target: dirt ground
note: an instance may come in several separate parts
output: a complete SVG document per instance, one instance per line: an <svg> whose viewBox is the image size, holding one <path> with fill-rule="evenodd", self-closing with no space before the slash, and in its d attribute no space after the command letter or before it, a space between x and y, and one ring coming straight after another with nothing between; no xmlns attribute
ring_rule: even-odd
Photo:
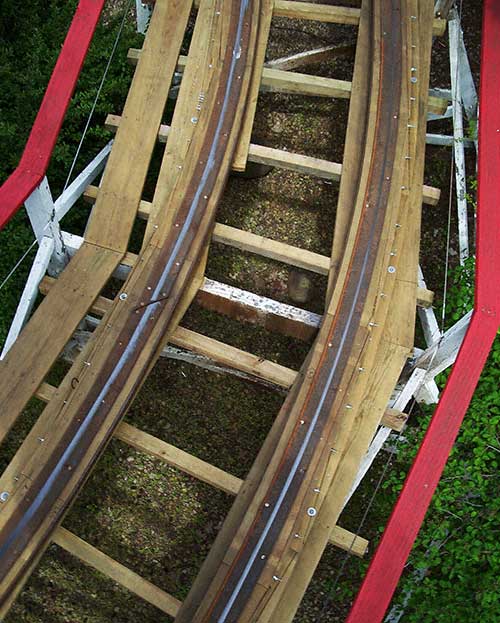
<svg viewBox="0 0 500 623"><path fill-rule="evenodd" d="M63 523L65 527L178 598L184 598L231 504L231 497L114 440ZM283 394L233 377L216 374L179 362L159 360L127 416L128 422L244 479L283 401ZM338 185L294 173L275 170L260 179L231 178L219 209L218 221L327 255L331 249ZM51 545L5 623L151 623L170 618L81 563L57 547ZM265 93L260 96L253 141L266 145L341 162L349 102ZM298 623L343 621L366 564L329 545L296 618ZM182 325L298 370L310 344L269 333L257 326L243 325L193 305ZM427 148L426 182L443 190L438 207L423 207L422 247L421 258L428 284L436 293L438 304L443 283L451 160L449 148ZM288 291L289 270L285 265L213 244L208 263L207 276L289 303ZM356 41L355 28L274 18L268 55L270 59L330 43L347 43ZM356 532L387 457L384 452L342 516L340 524ZM479 61L480 4L469 1L463 4L463 23L472 66L477 79ZM359 532L372 542L371 551L389 510L388 500L377 496ZM449 87L446 37L434 41L432 86ZM343 58L302 70L346 80L352 77L353 58ZM311 276L312 294L305 307L320 314L324 304L326 277ZM43 407L34 400L18 430L26 429ZM456 219L452 217L451 257L457 262ZM449 121L436 123L431 131L450 133ZM64 371L61 364L53 372L55 382Z"/></svg>

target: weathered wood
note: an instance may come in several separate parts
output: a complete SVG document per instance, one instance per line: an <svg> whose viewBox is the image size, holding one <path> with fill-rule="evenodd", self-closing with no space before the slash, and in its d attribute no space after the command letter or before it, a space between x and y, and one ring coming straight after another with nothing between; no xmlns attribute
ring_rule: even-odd
<svg viewBox="0 0 500 623"><path fill-rule="evenodd" d="M83 540L64 528L60 526L53 534L53 542L68 552L115 582L170 616L175 617L180 608L181 602L142 577Z"/></svg>
<svg viewBox="0 0 500 623"><path fill-rule="evenodd" d="M0 441L2 441L24 406L43 380L77 326L118 265L126 249L164 108L168 91L190 10L189 2L170 0L158 5L153 15L148 41L128 95L120 136L116 137L103 181L100 198L96 204L87 234L88 239L67 267L50 296L43 301L0 366L0 401L5 414L0 425ZM133 137L137 139L132 150L130 146Z"/></svg>
<svg viewBox="0 0 500 623"><path fill-rule="evenodd" d="M24 407L37 388L42 382L81 320L90 308L93 302L113 273L121 258L121 254L85 242L60 276L51 293L37 309L5 357L0 363L0 399L2 406L2 417L0 421L0 443L2 442ZM87 273L93 279L81 279Z"/></svg>
<svg viewBox="0 0 500 623"><path fill-rule="evenodd" d="M152 16L144 46L123 112L121 127L117 133L102 180L101 192L88 224L86 235L88 241L123 253L127 251L128 242L145 181L159 124L164 111L168 90L176 67L178 55L183 39L192 4L190 0L169 0L157 4Z"/></svg>
<svg viewBox="0 0 500 623"><path fill-rule="evenodd" d="M346 7L324 4L319 4L307 2L301 2L282 0L275 0L274 15L279 16L297 19L315 20L316 21L355 25L359 25L360 13L360 9L353 7ZM439 36L443 35L446 29L446 19L436 18L433 23L433 34ZM450 0L439 0L441 1L450 4ZM445 13L440 16L446 18Z"/></svg>
<svg viewBox="0 0 500 623"><path fill-rule="evenodd" d="M194 456L129 424L122 422L115 432L115 437L140 451L155 457L184 472L231 495L237 495L243 484L243 480ZM331 543L340 548L349 551L355 555L361 557L366 553L368 546L368 541L337 525L333 529L331 537ZM55 393L56 388L44 383L44 387L37 392L37 397L48 403Z"/></svg>
<svg viewBox="0 0 500 623"><path fill-rule="evenodd" d="M314 176L329 180L339 181L342 173L342 165L337 163L287 151L251 144L248 157L249 161L268 165ZM425 204L435 205L439 202L441 191L436 188L423 185L423 200ZM116 131L121 119L119 115L108 115L105 124L110 131ZM158 134L159 142L165 142L171 128L166 125L161 125Z"/></svg>
<svg viewBox="0 0 500 623"><path fill-rule="evenodd" d="M266 67L271 68L289 71L304 66L308 66L313 64L322 63L332 58L348 56L354 55L356 47L355 43L350 44L328 45L298 53L289 55L271 60L266 62Z"/></svg>
<svg viewBox="0 0 500 623"><path fill-rule="evenodd" d="M262 74L261 89L266 91L314 96L321 97L330 97L344 99L351 98L352 83L348 81L280 70L264 67ZM429 96L429 112L439 115L445 112L448 105L446 99L434 96ZM142 50L131 49L128 56L130 63L135 64L140 57ZM180 56L177 68L179 72L183 70L186 57Z"/></svg>
<svg viewBox="0 0 500 623"><path fill-rule="evenodd" d="M252 71L252 75L245 113L233 163L233 169L237 171L244 171L247 163L249 149L259 93L267 46L271 25L273 10L273 4L274 0L261 0L260 14L259 19L257 45Z"/></svg>
<svg viewBox="0 0 500 623"><path fill-rule="evenodd" d="M187 219L178 235L183 242L178 250L168 217L157 220L158 227L129 276L122 297L117 299L106 319L94 333L84 353L80 354L0 480L12 492L0 515L0 528L11 535L8 541L9 556L0 560L1 573L0 591L3 604L19 591L51 535L82 485L89 470L105 447L114 430L174 328L176 308L187 291L202 256L234 151L249 81L248 70L238 78L238 68L245 68L247 56L252 56L255 42L249 27L256 14L257 0L250 1L248 14L229 10L229 1L203 0L197 17L205 15L216 18L213 29L204 28L201 36L210 40L210 48L196 74L202 73L207 81L206 114L201 116L190 147L190 156L164 200L178 217ZM214 171L210 170L207 181L200 181L199 171L201 156L209 151L216 147ZM208 194L196 203L190 198L201 190ZM112 399L101 399L102 383L106 394L113 386ZM49 482L43 478L43 468L53 468ZM221 108L217 99L222 92L229 105ZM222 56L224 63L210 63L213 54ZM68 470L64 459L69 452L73 463ZM124 357L122 349L124 342L133 355ZM146 286L151 283L158 292L149 294ZM24 479L14 479L21 465ZM180 89L190 89L190 82L186 79ZM203 42L193 37L194 50ZM201 162L202 173L210 168L206 162ZM178 12L168 22L179 22ZM21 516L19 521L12 522L13 513ZM153 16L154 20L158 8L166 5L158 3ZM235 50L242 48L242 54L236 57ZM169 297L162 294L164 288L169 290ZM86 406L89 400L93 402L90 411ZM150 299L159 295L163 297L158 301ZM78 417L83 411L87 414L84 419ZM129 340L130 330L136 341ZM229 131L219 131L220 124ZM26 495L26 485L33 495ZM157 54L154 63L161 64ZM117 368L124 374L117 377ZM178 129L173 124L172 135ZM146 296L151 305L145 305ZM196 226L190 227L191 218Z"/></svg>

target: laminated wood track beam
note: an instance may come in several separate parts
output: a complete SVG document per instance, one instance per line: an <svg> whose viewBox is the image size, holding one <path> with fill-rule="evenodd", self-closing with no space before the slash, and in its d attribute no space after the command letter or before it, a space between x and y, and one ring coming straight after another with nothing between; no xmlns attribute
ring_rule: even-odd
<svg viewBox="0 0 500 623"><path fill-rule="evenodd" d="M170 0L158 4L153 14L148 38L125 104L122 126L115 139L101 187L101 197L96 204L86 241L63 274L51 296L46 298L0 365L0 401L4 414L0 423L0 442L3 440L35 390L39 386L96 297L110 278L125 253L162 116L189 14L189 2ZM132 151L129 147L132 136L136 138ZM130 176L126 173L131 167Z"/></svg>
<svg viewBox="0 0 500 623"><path fill-rule="evenodd" d="M192 42L196 54L186 68L182 90L205 88L204 108L197 122L186 126L186 109L174 119L172 134L178 133L189 139L184 168L173 167L167 150L159 177L153 235L147 238L140 260L131 272L121 297L93 335L84 353L77 360L0 480L10 495L0 514L0 614L6 612L45 548L51 535L88 474L160 352L163 344L180 319L180 311L186 303L213 221L213 216L234 152L249 82L257 22L257 1L223 2L220 12L215 10L215 0L201 1ZM94 243L109 244L120 257L127 250L122 245L132 224L131 214L114 209L125 188L136 195L130 206L135 218L144 180L130 187L127 176L134 177L137 161L131 161L130 150L124 149L120 154L126 161L121 168L110 158L103 180L117 180L116 196L104 189L99 205L109 196L108 219L102 222L97 203L87 232ZM167 87L173 72L172 48L181 42L191 3L173 1L156 4L153 18L158 30L155 40L150 27L147 40L160 42L160 49L144 55L144 65L148 62L154 77L168 73ZM161 97L160 117L168 88L150 87L150 74L145 72L147 89L140 88L140 111L151 106L152 98ZM143 117L149 118L149 112L124 116L132 125L129 131L139 145L143 145L143 131L134 133L135 125L142 129ZM152 118L144 166L145 176L159 124L159 118ZM167 216L161 211L168 204L173 212ZM165 63L157 62L162 53L166 54ZM23 465L23 479L16 475ZM125 124L121 133L126 141ZM139 83L143 72L136 76Z"/></svg>

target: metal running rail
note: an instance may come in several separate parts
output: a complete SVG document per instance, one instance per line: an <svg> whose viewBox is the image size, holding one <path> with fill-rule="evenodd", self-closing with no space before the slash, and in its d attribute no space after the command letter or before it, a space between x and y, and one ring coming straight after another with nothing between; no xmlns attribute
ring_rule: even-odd
<svg viewBox="0 0 500 623"><path fill-rule="evenodd" d="M471 322L444 391L370 565L366 576L348 617L347 623L380 623L389 605L454 443L500 324L500 250L499 245L500 223L499 189L500 159L500 122L498 82L500 59L500 2L496 0L485 0L484 4L480 91L477 237L475 302Z"/></svg>
<svg viewBox="0 0 500 623"><path fill-rule="evenodd" d="M17 168L0 188L0 229L2 229L41 182L44 177L79 75L104 5L105 0L80 0L69 30L63 45L22 156Z"/></svg>

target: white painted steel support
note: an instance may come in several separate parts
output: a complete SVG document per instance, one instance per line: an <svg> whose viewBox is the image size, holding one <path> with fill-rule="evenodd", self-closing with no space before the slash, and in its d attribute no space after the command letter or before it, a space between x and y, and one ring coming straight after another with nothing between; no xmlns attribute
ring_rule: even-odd
<svg viewBox="0 0 500 623"><path fill-rule="evenodd" d="M59 222L82 195L85 190L104 169L112 147L113 141L110 141L99 153L85 168L66 189L55 202L55 212L56 218Z"/></svg>
<svg viewBox="0 0 500 623"><path fill-rule="evenodd" d="M452 365L456 359L472 315L472 311L463 316L458 322L445 332L438 344L432 345L419 355L415 363L416 366L426 370L426 379L432 378Z"/></svg>
<svg viewBox="0 0 500 623"><path fill-rule="evenodd" d="M426 142L428 145L432 145L449 147L453 147L455 143L455 140L453 136L437 134L427 133L426 136ZM462 142L465 149L475 148L475 141L468 138L464 138Z"/></svg>
<svg viewBox="0 0 500 623"><path fill-rule="evenodd" d="M146 3L140 0L136 0L137 31L142 34L146 33L150 20L152 12L152 2Z"/></svg>
<svg viewBox="0 0 500 623"><path fill-rule="evenodd" d="M19 335L31 312L38 293L39 284L45 274L52 257L54 249L54 238L46 236L41 239L40 244L27 280L19 303L2 351L0 356L0 360L3 359Z"/></svg>
<svg viewBox="0 0 500 623"><path fill-rule="evenodd" d="M41 183L25 201L25 206L36 238L39 245L44 237L51 237L54 242L54 248L53 253L48 270L50 274L57 275L61 272L67 263L64 245L59 223L56 216L55 204L53 200L49 185L46 176Z"/></svg>
<svg viewBox="0 0 500 623"><path fill-rule="evenodd" d="M442 335L435 313L432 307L428 308L422 308L418 307L417 311L421 324L425 340L427 346L430 347L438 343ZM436 404L439 400L439 390L434 380L434 376L428 376L420 385L418 391L415 395L416 401L426 404ZM419 287L426 287L425 281L421 267L419 265L418 274L418 283Z"/></svg>
<svg viewBox="0 0 500 623"><path fill-rule="evenodd" d="M458 218L459 240L459 260L462 265L469 255L469 239L466 188L466 175L465 152L463 142L464 137L463 124L463 115L461 81L461 73L459 69L459 57L461 30L460 23L456 11L452 10L448 26L449 30L449 46L453 115L455 171Z"/></svg>
<svg viewBox="0 0 500 623"><path fill-rule="evenodd" d="M435 14L440 17L446 19L451 8L455 0L437 0L435 3Z"/></svg>

